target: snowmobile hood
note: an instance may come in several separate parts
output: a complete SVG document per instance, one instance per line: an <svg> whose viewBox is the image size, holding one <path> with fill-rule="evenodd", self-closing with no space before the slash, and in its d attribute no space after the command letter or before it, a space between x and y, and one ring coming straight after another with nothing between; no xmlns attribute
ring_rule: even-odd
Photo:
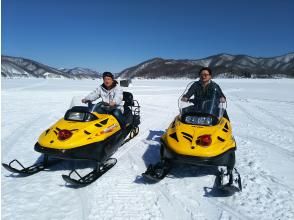
<svg viewBox="0 0 294 220"><path fill-rule="evenodd" d="M162 137L164 144L174 152L181 155L193 156L202 157L214 157L219 155L231 149L237 147L233 136L231 127L230 123L227 119L223 118L220 119L218 124L211 126L205 126L188 124L181 122L180 117L181 116L177 116L173 122L172 122L167 131ZM203 138L205 142L203 144Z"/></svg>
<svg viewBox="0 0 294 220"><path fill-rule="evenodd" d="M78 147L105 140L114 134L121 129L120 125L116 118L112 115L108 114L104 114L92 113L98 116L96 120L84 122L66 120L63 118L56 122L56 123L41 134L38 140L39 144L43 146L43 147L59 149L69 149Z"/></svg>

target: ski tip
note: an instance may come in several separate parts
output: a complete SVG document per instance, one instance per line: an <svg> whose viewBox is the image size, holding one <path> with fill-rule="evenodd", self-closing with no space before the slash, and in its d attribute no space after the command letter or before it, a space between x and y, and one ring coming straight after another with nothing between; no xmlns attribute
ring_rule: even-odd
<svg viewBox="0 0 294 220"><path fill-rule="evenodd" d="M67 175L64 175L63 173L62 177L64 181L68 182L70 179L71 178Z"/></svg>
<svg viewBox="0 0 294 220"><path fill-rule="evenodd" d="M75 180L71 178L67 175L64 175L63 173L62 177L65 182L75 185L78 184L78 181Z"/></svg>
<svg viewBox="0 0 294 220"><path fill-rule="evenodd" d="M142 173L142 177L149 183L156 183L160 181L162 179L159 179L151 175L144 173Z"/></svg>
<svg viewBox="0 0 294 220"><path fill-rule="evenodd" d="M67 186L71 188L78 188L83 187L88 185L88 183L83 183L79 181L74 179L67 175L62 175L63 180L68 184Z"/></svg>
<svg viewBox="0 0 294 220"><path fill-rule="evenodd" d="M227 185L220 188L220 190L224 192L229 194L233 194L237 192L241 192L243 190L237 187L238 186L231 185Z"/></svg>
<svg viewBox="0 0 294 220"><path fill-rule="evenodd" d="M22 173L20 171L16 169L5 163L2 163L2 166L7 170L13 173Z"/></svg>
<svg viewBox="0 0 294 220"><path fill-rule="evenodd" d="M4 167L9 166L5 163L2 163L3 168Z"/></svg>
<svg viewBox="0 0 294 220"><path fill-rule="evenodd" d="M71 178L68 176L68 175L62 174L62 178L66 181L67 180Z"/></svg>
<svg viewBox="0 0 294 220"><path fill-rule="evenodd" d="M6 169L10 171L10 166L8 164L4 163L2 163L2 166Z"/></svg>

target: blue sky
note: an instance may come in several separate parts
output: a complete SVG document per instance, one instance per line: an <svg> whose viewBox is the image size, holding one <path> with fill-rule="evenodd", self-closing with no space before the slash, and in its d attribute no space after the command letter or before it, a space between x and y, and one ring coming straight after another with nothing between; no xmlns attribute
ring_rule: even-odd
<svg viewBox="0 0 294 220"><path fill-rule="evenodd" d="M103 0L2 0L1 48L3 55L19 56L32 59L57 68L89 67L100 72L107 71L119 72L126 68L155 57L178 59L197 59L220 53L239 54L244 54L261 57L269 57L294 52L294 0L207 0L203 1L193 0Z"/></svg>

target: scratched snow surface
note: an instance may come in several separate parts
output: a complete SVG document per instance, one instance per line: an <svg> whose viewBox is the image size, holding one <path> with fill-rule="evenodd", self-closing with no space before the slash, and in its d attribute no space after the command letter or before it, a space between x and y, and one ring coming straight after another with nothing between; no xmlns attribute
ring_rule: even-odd
<svg viewBox="0 0 294 220"><path fill-rule="evenodd" d="M69 173L72 168L78 168L81 173L89 172L87 165L72 161L65 161L47 170L28 177L21 177L11 174L1 167L2 211L2 219L11 220L68 219L72 220L91 219L201 219L294 219L294 177L293 173L294 159L294 79L222 79L216 81L222 88L228 100L228 113L232 123L234 136L237 142L236 165L242 177L243 183L243 191L230 197L213 197L204 190L212 186L215 178L213 169L180 165L174 168L169 176L156 184L147 184L140 178L149 163L156 163L159 159L159 139L169 124L178 113L177 104L178 98L190 80L134 80L131 87L124 89L132 92L141 105L141 117L140 134L113 154L119 161L113 168L94 183L84 188L76 189L66 186L60 175ZM64 115L73 96L85 96L101 82L90 80L76 80L2 79L2 138L1 142L2 162L6 163L16 158L27 166L36 162L41 157L33 148L40 133Z"/></svg>

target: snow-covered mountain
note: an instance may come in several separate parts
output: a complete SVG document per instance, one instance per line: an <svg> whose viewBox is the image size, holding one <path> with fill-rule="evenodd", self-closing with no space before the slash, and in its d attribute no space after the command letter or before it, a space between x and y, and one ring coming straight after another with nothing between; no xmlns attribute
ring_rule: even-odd
<svg viewBox="0 0 294 220"><path fill-rule="evenodd" d="M71 77L72 76L79 78L96 78L101 76L101 74L99 72L92 70L88 68L74 67L76 68L68 69L59 69L63 72L64 72L68 73Z"/></svg>
<svg viewBox="0 0 294 220"><path fill-rule="evenodd" d="M176 78L183 77L196 78L201 67L206 66L210 67L213 70L214 76L223 77L229 77L264 78L270 78L279 76L290 77L294 77L294 53L290 53L285 55L269 58L265 58L253 57L245 55L240 55L220 54L201 59L193 60L180 60L156 58L149 60L124 70L118 75L122 78L132 78L136 77L145 78L156 78L160 77L165 78Z"/></svg>
<svg viewBox="0 0 294 220"><path fill-rule="evenodd" d="M193 60L183 59L185 60L180 60L157 58L151 59L132 67L126 69L117 75L122 78L132 78L136 77L141 78L178 78L183 77L194 78L198 76L198 72L204 65L212 68L215 77L233 78L234 77L259 78L288 77L294 77L294 53L288 53L290 54L269 58L260 58L243 55L220 54L201 59ZM29 59L9 56L1 56L2 65L1 66L1 76L11 78L71 78L75 79L90 78L98 78L102 75L96 71L86 68L76 67L72 69L59 69L51 67Z"/></svg>
<svg viewBox="0 0 294 220"><path fill-rule="evenodd" d="M89 78L96 78L100 77L99 73L95 71L85 68L81 68L77 67L72 69L59 69L51 67L29 59L17 57L5 56L1 56L1 63L2 61L1 70L1 76L9 78L70 78L74 79Z"/></svg>

